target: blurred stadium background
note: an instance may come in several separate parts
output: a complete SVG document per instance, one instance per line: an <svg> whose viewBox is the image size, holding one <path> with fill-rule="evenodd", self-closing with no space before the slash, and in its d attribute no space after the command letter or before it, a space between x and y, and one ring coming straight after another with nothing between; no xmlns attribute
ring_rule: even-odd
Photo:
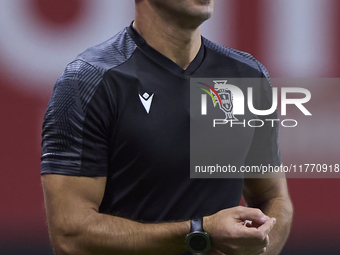
<svg viewBox="0 0 340 255"><path fill-rule="evenodd" d="M30 255L52 254L45 222L42 191L40 184L40 137L43 115L55 82L67 64L88 47L99 43L109 38L132 21L134 14L134 0L0 0L0 167L1 171L0 184L0 254ZM273 78L340 78L340 0L216 0L216 9L214 17L203 26L203 35L212 40L221 44L249 52L265 65ZM282 254L340 254L340 220L339 189L340 179L289 179L288 182L295 209L294 221L291 236ZM316 91L318 100L312 100L316 95L312 94L311 108L323 110L320 118L309 119L302 128L291 131L281 129L280 139L282 155L285 163L335 163L339 158L340 151L339 134L340 86L327 87L328 91L320 85Z"/></svg>

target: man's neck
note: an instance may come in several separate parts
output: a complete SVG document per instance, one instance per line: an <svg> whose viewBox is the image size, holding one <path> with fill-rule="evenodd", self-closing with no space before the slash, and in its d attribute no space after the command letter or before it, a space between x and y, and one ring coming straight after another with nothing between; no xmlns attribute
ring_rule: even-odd
<svg viewBox="0 0 340 255"><path fill-rule="evenodd" d="M201 39L200 28L186 28L176 23L177 22L170 23L158 13L151 10L147 12L143 11L143 12L136 10L136 16L134 24L135 29L137 30L150 46L161 53L165 56L170 59L183 69L186 69L195 58L201 46Z"/></svg>

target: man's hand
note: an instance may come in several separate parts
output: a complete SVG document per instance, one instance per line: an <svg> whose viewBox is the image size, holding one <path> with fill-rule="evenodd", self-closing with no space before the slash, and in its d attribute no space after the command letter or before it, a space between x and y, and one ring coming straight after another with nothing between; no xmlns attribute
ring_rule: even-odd
<svg viewBox="0 0 340 255"><path fill-rule="evenodd" d="M288 191L287 183L285 178L276 178L276 173L271 179L269 174L267 174L266 178L261 179L257 178L247 179L244 180L244 191L243 193L246 204L251 207L260 209L263 213L278 220L269 235L270 237L270 243L267 247L266 251L264 255L279 255L289 235L293 213L293 208Z"/></svg>
<svg viewBox="0 0 340 255"><path fill-rule="evenodd" d="M270 218L264 214L258 209L243 207L239 206L233 208L220 211L213 215L204 217L203 227L211 236L214 250L213 250L208 254L222 254L224 253L230 255L255 255L264 253L269 243L269 239L268 235L276 222L276 218ZM245 226L244 222L248 220L252 221L251 227Z"/></svg>

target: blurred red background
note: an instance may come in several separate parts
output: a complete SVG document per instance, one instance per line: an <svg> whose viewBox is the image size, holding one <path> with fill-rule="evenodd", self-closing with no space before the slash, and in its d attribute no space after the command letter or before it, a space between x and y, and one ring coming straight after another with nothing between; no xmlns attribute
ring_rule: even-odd
<svg viewBox="0 0 340 255"><path fill-rule="evenodd" d="M86 48L106 40L131 22L134 16L133 1L113 0L92 1L88 0L2 0L0 4L0 67L0 167L1 171L0 186L1 205L0 212L0 254L49 254L50 250L43 206L43 198L40 183L40 138L43 115L55 82L67 64ZM204 36L221 44L251 53L266 66L273 78L338 78L340 74L340 32L338 28L340 23L340 2L336 0L252 0L216 0L216 9L213 18L204 24L202 30ZM340 179L289 179L288 183L295 210L292 232L284 253L288 254L337 254L340 250L340 246L337 242L340 232L338 194ZM338 98L340 87L334 87L328 92L321 85L318 92L322 96L313 101L314 94L310 103L324 107L324 121L315 120L316 129L307 128L293 134L286 130L281 130L280 138L281 150L284 162L313 163L328 163L338 160L339 146L338 126L332 129L326 129L327 125L340 125L333 119L339 115L340 105ZM323 140L315 142L315 137L323 135ZM332 107L329 111L327 107L330 102Z"/></svg>

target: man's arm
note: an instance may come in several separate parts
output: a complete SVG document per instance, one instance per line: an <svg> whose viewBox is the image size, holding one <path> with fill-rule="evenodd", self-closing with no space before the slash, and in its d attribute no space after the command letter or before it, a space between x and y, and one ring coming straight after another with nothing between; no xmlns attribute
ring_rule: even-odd
<svg viewBox="0 0 340 255"><path fill-rule="evenodd" d="M254 178L252 179L245 179L244 196L246 202L248 206L261 209L265 214L271 217L276 218L277 222L269 235L269 245L266 250L265 255L275 255L280 253L288 237L290 231L293 214L293 207L289 196L286 179L284 178L264 178L262 179Z"/></svg>
<svg viewBox="0 0 340 255"><path fill-rule="evenodd" d="M106 177L100 177L92 178L86 177L79 177L47 174L42 176L42 183L44 192L47 217L51 241L56 254L114 254L147 254L179 254L185 252L185 236L190 230L190 221L177 223L145 224L109 215L99 213L98 209L103 197L106 183Z"/></svg>
<svg viewBox="0 0 340 255"><path fill-rule="evenodd" d="M106 177L81 177L45 174L42 178L47 218L52 245L57 255L72 254L92 255L117 254L149 254L180 254L185 252L185 237L190 229L189 221L170 223L145 224L114 216L101 214L98 210L103 197L106 183ZM214 246L225 253L236 250L244 252L239 254L261 254L267 243L266 237L276 222L263 214L260 210L242 207L237 207L224 210L210 216L204 217L203 227L211 234ZM245 219L249 219L262 227L256 228L248 228L242 225Z"/></svg>

